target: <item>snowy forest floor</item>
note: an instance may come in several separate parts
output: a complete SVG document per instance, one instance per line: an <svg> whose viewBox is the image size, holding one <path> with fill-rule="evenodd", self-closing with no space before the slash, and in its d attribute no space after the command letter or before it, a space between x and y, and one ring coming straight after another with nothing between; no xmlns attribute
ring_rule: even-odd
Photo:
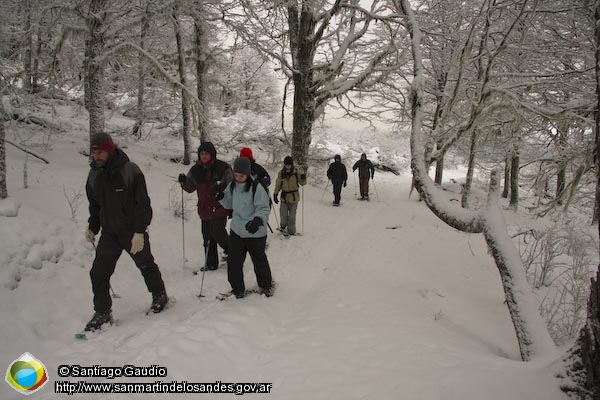
<svg viewBox="0 0 600 400"><path fill-rule="evenodd" d="M160 142L130 142L125 151L144 170L155 215L149 231L152 250L160 267L169 294L177 299L173 307L158 315L143 315L151 300L139 271L125 253L120 259L111 285L120 298L113 300L113 314L120 324L89 340L80 342L72 337L93 314L89 274L94 250L83 238L88 213L84 185L88 170L86 157L78 153L87 146L86 134L61 133L45 156L51 163L47 165L31 158L27 159L28 189L23 188L24 153L8 147L8 179L10 199L0 203L0 211L17 202L21 205L17 217L0 216L0 314L2 318L0 360L6 367L27 351L45 364L51 382L33 396L40 399L66 398L65 394L54 394L54 381L121 382L273 382L270 395L250 394L246 396L276 399L348 399L565 400L555 377L560 350L552 358L521 363L512 324L504 300L499 275L482 237L460 233L440 222L422 203L408 197L411 176L376 173L370 202L357 201L352 177L342 194L342 206L331 208L331 186L321 201L323 188L307 185L303 191L304 201L298 210L298 228L304 235L285 239L269 234L268 258L278 287L274 298L253 295L244 299L219 302L214 296L229 289L225 267L206 273L202 299L196 298L202 277L191 272L203 265L200 222L194 210L194 197L186 195L185 246L188 263L182 260L182 222L172 210L180 193L173 177L189 168L166 161ZM167 378L59 378L58 365L127 366L159 365L168 369ZM21 397L5 383L0 386L0 399L16 399ZM128 394L85 394L86 399L127 399ZM256 285L251 260L246 260L245 277L248 288ZM195 394L186 398L229 399L235 394ZM144 398L177 398L182 395L148 394ZM66 198L84 194L71 208ZM270 223L274 229L278 224L272 211ZM230 162L235 153L220 156Z"/></svg>

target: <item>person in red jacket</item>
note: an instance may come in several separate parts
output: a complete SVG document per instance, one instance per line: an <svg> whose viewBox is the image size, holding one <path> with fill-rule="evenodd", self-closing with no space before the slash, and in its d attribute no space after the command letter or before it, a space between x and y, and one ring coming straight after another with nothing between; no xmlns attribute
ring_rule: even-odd
<svg viewBox="0 0 600 400"><path fill-rule="evenodd" d="M180 174L178 179L183 189L189 193L196 191L198 198L198 212L202 225L203 244L205 251L205 265L200 270L216 270L219 266L217 244L223 249L225 256L227 255L229 238L226 228L226 224L229 211L224 208L217 199L222 192L233 179L233 173L229 164L217 158L217 152L212 142L202 142L198 149L198 161L186 174Z"/></svg>

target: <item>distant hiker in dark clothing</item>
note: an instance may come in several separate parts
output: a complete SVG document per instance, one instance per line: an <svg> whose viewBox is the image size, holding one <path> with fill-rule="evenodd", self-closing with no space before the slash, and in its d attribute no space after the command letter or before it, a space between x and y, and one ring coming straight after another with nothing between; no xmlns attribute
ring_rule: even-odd
<svg viewBox="0 0 600 400"><path fill-rule="evenodd" d="M278 195L281 190L281 195L280 214L281 218L280 225L280 230L283 234L296 235L296 213L298 204L300 200L300 196L299 187L306 185L306 176L305 172L296 169L291 156L284 157L284 166L279 172L277 178L273 197L273 201L279 205Z"/></svg>
<svg viewBox="0 0 600 400"><path fill-rule="evenodd" d="M374 168L372 162L368 160L365 153L362 153L361 158L356 162L352 168L353 172L358 169L360 191L361 199L365 200L369 200L369 179L374 179Z"/></svg>
<svg viewBox="0 0 600 400"><path fill-rule="evenodd" d="M238 298L245 297L245 287L243 271L243 265L248 252L253 263L258 285L263 293L268 296L272 296L272 278L269 263L265 252L267 233L266 227L270 212L269 196L263 186L251 178L251 163L248 157L239 157L233 163L234 179L222 194L220 202L224 207L233 211L230 227L230 235L228 263L228 280L231 285L233 294Z"/></svg>
<svg viewBox="0 0 600 400"><path fill-rule="evenodd" d="M180 174L178 179L183 189L189 193L196 191L198 198L198 213L201 219L203 242L205 253L205 265L200 270L216 270L219 266L217 244L223 249L225 255L228 255L228 242L229 238L226 229L228 212L215 198L233 179L233 173L228 163L217 159L217 152L212 142L202 142L198 149L198 161L189 171L186 175Z"/></svg>
<svg viewBox="0 0 600 400"><path fill-rule="evenodd" d="M264 167L263 167L254 160L253 154L251 149L247 147L243 147L240 151L239 157L244 157L249 159L251 163L251 175L254 180L258 179L258 181L262 184L264 188L269 188L271 181L270 176Z"/></svg>
<svg viewBox="0 0 600 400"><path fill-rule="evenodd" d="M147 230L152 218L152 210L143 173L135 163L131 162L126 154L114 144L109 134L99 133L92 136L90 140L91 166L86 185L90 215L85 236L89 242L94 243L96 235L102 230L96 249L96 253L90 273L95 314L85 327L86 332L99 329L103 324L112 322L110 287L110 279L115 270L116 264L123 250L129 254L143 275L148 290L152 295L151 310L156 313L161 312L167 304L168 299L160 271L151 252Z"/></svg>
<svg viewBox="0 0 600 400"><path fill-rule="evenodd" d="M341 155L335 155L334 162L330 164L327 171L327 175L328 179L332 181L334 198L333 206L339 206L341 198L341 194L342 186L345 187L347 186L347 171L345 165L341 161Z"/></svg>

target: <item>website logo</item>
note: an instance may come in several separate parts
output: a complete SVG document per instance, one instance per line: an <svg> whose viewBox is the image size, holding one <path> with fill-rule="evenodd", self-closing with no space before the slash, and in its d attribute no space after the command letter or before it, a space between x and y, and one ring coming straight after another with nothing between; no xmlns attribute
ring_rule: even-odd
<svg viewBox="0 0 600 400"><path fill-rule="evenodd" d="M9 367L6 374L6 382L18 392L23 394L28 395L37 391L47 383L48 379L45 366L40 361L36 359L29 353L24 353L21 357L13 362Z"/></svg>

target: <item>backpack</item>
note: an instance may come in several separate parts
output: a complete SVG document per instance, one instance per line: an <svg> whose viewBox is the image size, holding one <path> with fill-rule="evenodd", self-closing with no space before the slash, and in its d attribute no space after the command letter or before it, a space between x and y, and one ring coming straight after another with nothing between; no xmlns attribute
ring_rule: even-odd
<svg viewBox="0 0 600 400"><path fill-rule="evenodd" d="M253 200L257 189L257 187L260 183L261 184L258 179L253 179L252 186L252 190ZM262 185L266 192L269 200L269 207L272 208L272 201L270 197L268 189ZM235 185L230 184L230 190L232 196L233 194L233 186ZM232 183L235 182L234 180Z"/></svg>

